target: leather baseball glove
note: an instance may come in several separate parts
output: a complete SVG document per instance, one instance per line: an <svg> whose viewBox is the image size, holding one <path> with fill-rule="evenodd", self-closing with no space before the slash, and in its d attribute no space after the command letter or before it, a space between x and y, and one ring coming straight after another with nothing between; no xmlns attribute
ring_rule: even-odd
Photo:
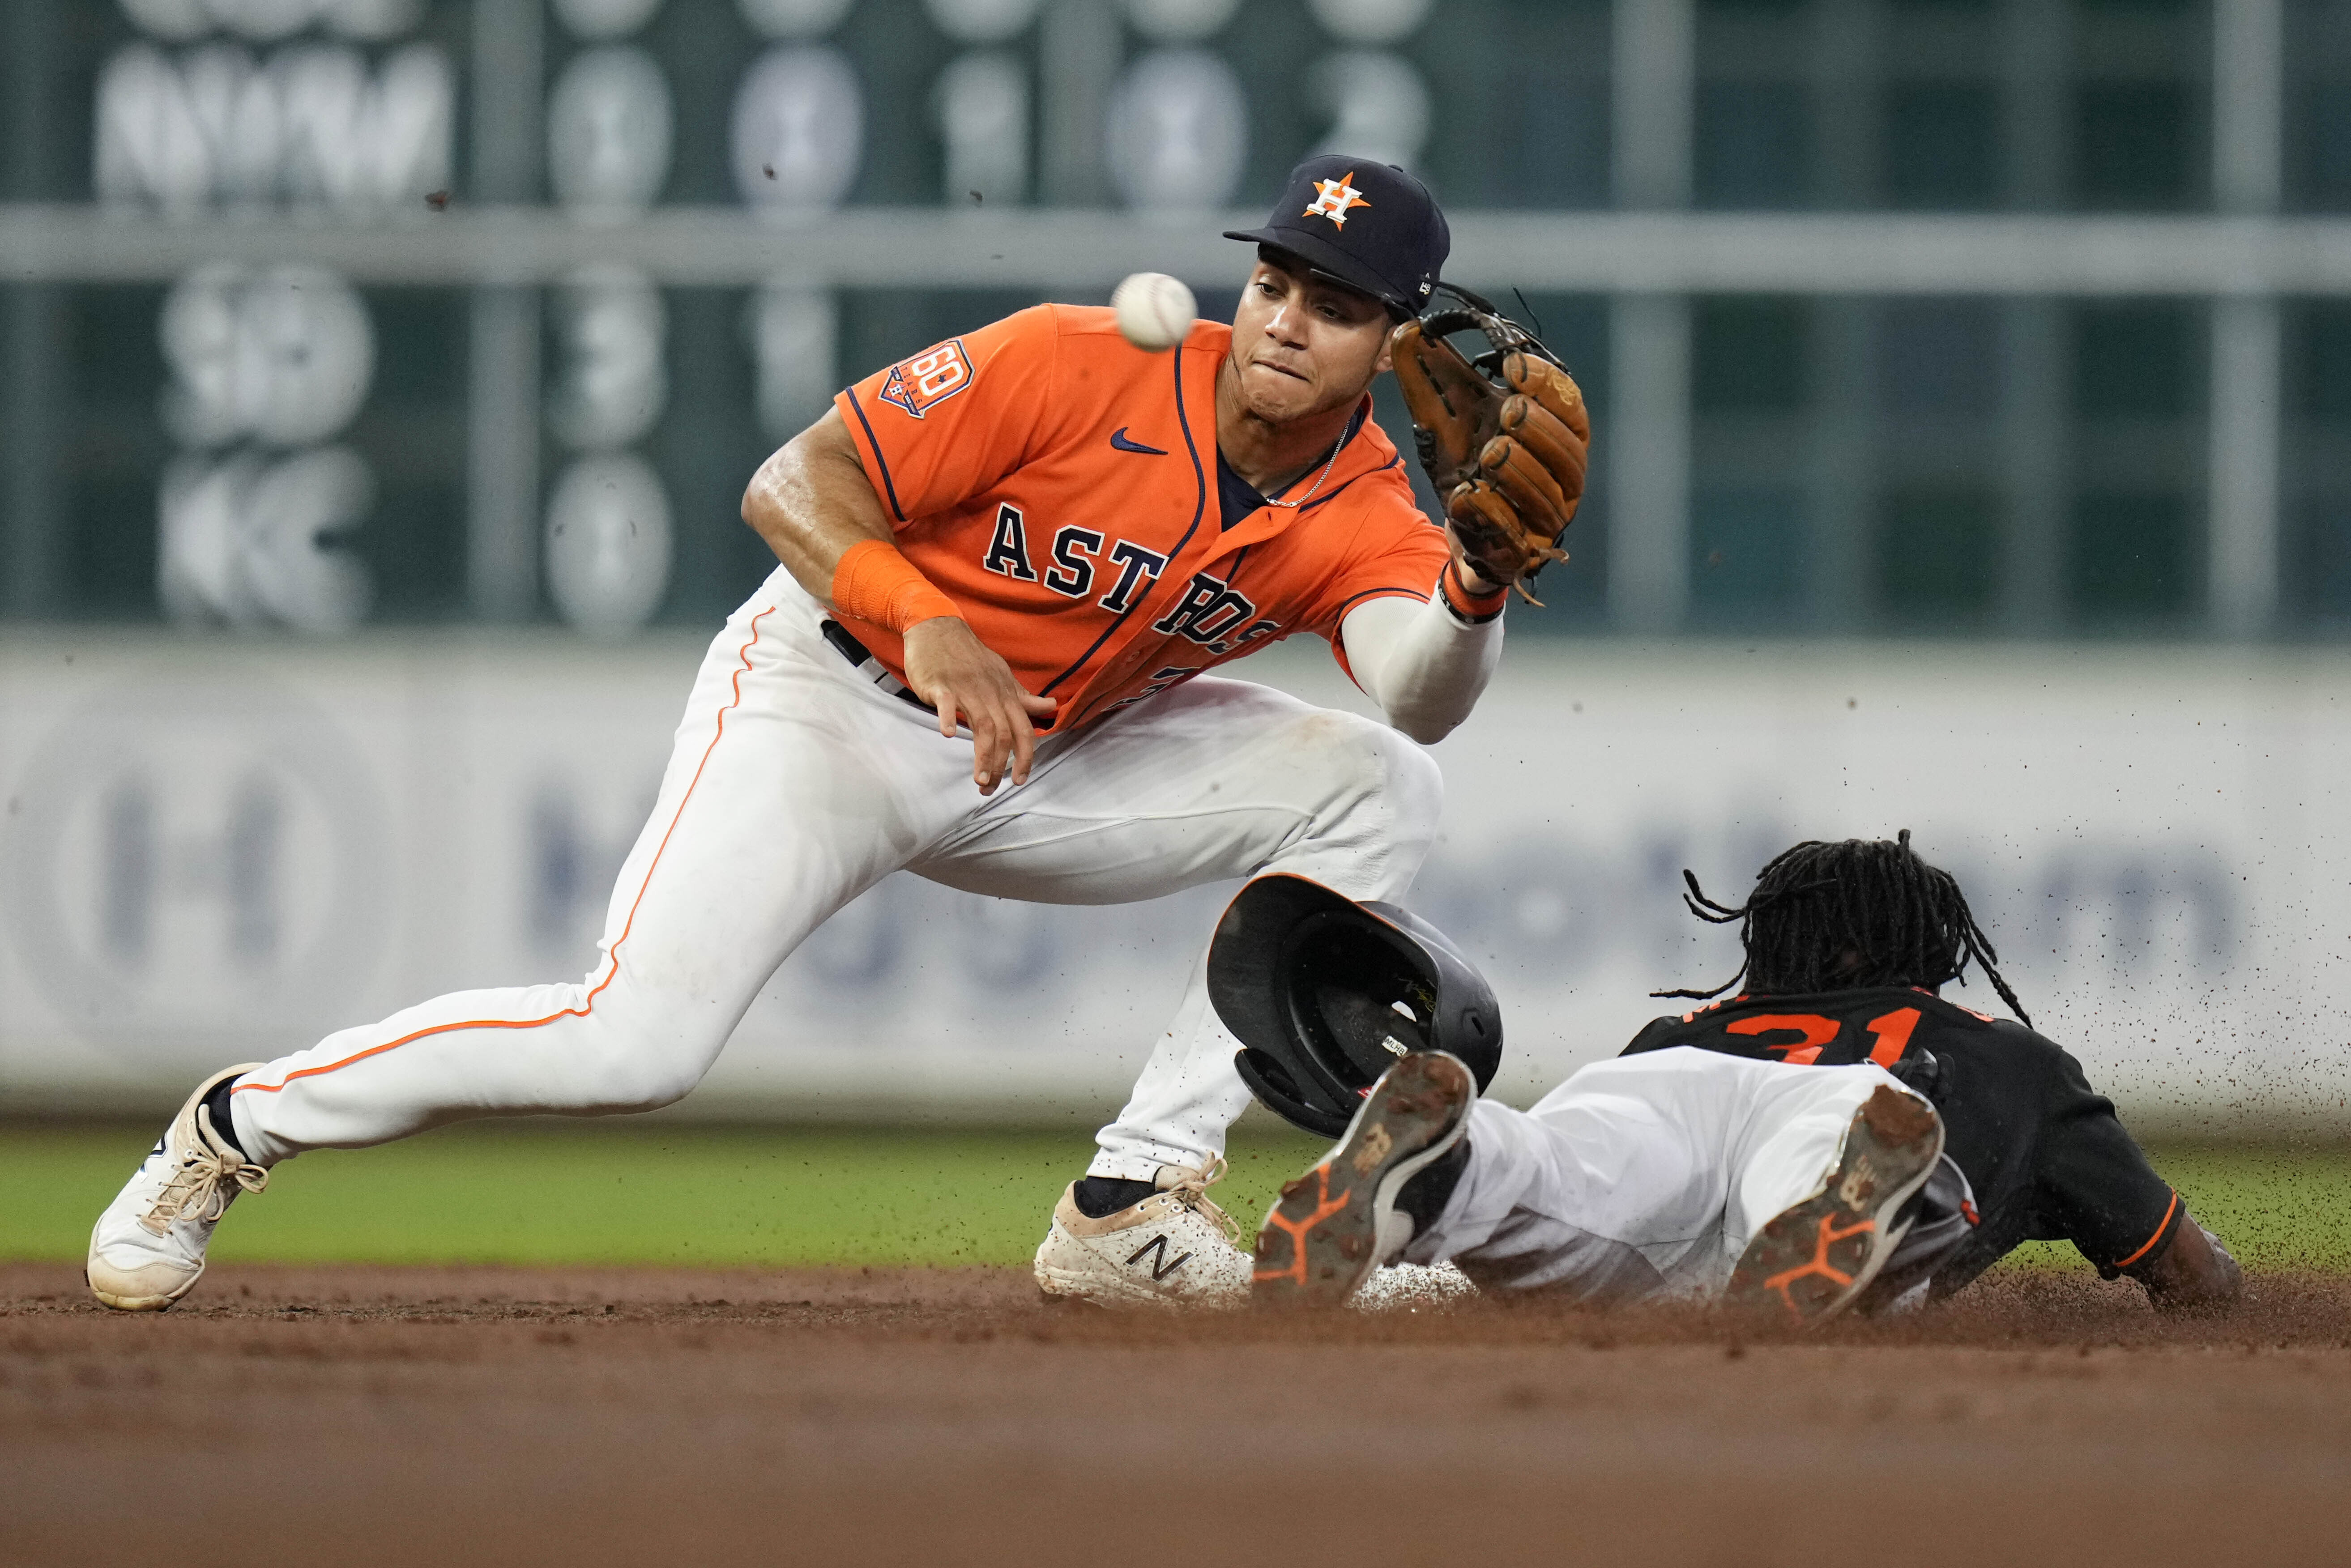
<svg viewBox="0 0 2351 1568"><path fill-rule="evenodd" d="M1591 428L1583 394L1558 360L1537 338L1477 295L1450 285L1438 286L1462 301L1464 308L1436 309L1399 326L1392 336L1395 371L1412 417L1419 459L1446 511L1466 562L1488 580L1510 584L1531 603L1541 605L1529 587L1545 563L1568 559L1557 543L1575 514L1584 486ZM1467 356L1448 340L1452 334L1481 333L1487 349Z"/></svg>

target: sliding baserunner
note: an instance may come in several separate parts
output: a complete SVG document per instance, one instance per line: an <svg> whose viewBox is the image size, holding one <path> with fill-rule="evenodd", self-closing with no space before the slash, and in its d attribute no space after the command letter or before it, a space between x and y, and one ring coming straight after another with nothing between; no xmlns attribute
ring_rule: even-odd
<svg viewBox="0 0 2351 1568"><path fill-rule="evenodd" d="M1740 924L1746 961L1731 982L1708 993L1663 992L1704 1000L1743 983L1734 998L1651 1023L1619 1058L1582 1069L1524 1113L1479 1098L1471 1071L1442 1049L1413 1051L1380 1079L1332 1154L1284 1189L1258 1240L1255 1293L1270 1301L1342 1301L1381 1260L1453 1261L1483 1289L1558 1290L1583 1299L1728 1301L1802 1319L1948 1297L2025 1239L2068 1239L2105 1276L2137 1280L2158 1308L2198 1307L2233 1300L2241 1286L2237 1264L2157 1173L2073 1057L2032 1029L1955 881L1915 854L1906 830L1897 840L1800 843L1771 862L1741 905L1713 904L1691 878L1689 907L1707 920ZM1974 962L2017 1019L1997 1019L1939 997Z"/></svg>

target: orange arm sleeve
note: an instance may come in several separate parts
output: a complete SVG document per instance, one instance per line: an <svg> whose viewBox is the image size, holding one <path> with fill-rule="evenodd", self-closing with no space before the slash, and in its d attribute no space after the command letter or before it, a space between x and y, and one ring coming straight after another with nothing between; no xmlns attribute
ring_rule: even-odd
<svg viewBox="0 0 2351 1568"><path fill-rule="evenodd" d="M961 617L953 601L933 585L893 544L868 538L853 545L840 558L831 589L832 605L841 612L901 634L919 622L942 616Z"/></svg>

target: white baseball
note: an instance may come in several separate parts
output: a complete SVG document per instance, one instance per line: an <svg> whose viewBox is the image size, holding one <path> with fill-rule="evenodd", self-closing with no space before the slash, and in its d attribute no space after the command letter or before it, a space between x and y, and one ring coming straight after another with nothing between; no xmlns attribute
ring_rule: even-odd
<svg viewBox="0 0 2351 1568"><path fill-rule="evenodd" d="M1196 314L1196 302L1190 288L1176 277L1157 272L1138 272L1124 278L1113 292L1112 302L1122 336L1134 347L1155 352L1172 348L1187 335Z"/></svg>

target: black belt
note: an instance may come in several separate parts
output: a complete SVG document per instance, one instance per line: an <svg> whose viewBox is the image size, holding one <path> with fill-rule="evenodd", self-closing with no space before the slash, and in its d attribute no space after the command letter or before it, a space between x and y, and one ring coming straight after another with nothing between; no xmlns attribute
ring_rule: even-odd
<svg viewBox="0 0 2351 1568"><path fill-rule="evenodd" d="M936 708L921 698L914 690L890 673L860 640L829 617L820 622L820 632L828 643L862 675L872 681L880 689L926 714L936 715ZM1040 722L1032 720L1032 727L1040 736L1051 730L1051 717Z"/></svg>
<svg viewBox="0 0 2351 1568"><path fill-rule="evenodd" d="M914 691L890 673L862 642L829 617L821 622L820 632L826 641L851 664L884 692L924 712L935 715L935 708L923 700Z"/></svg>

